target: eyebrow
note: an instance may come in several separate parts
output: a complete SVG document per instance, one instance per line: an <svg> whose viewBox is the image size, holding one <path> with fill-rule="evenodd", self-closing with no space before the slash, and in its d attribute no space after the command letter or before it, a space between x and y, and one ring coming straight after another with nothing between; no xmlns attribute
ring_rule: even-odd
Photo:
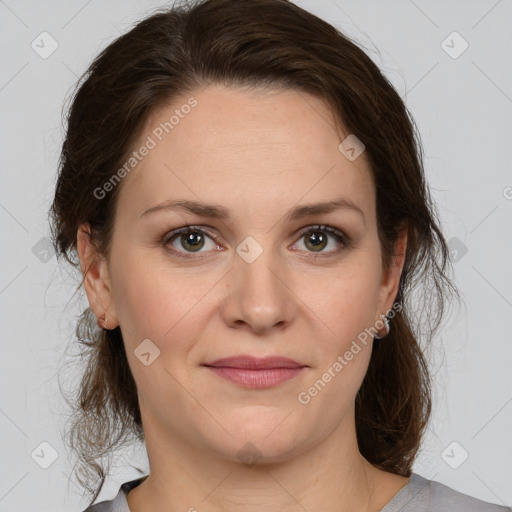
<svg viewBox="0 0 512 512"><path fill-rule="evenodd" d="M140 217L161 211L172 210L183 210L200 216L218 219L230 219L230 214L229 210L222 206L209 204L197 201L186 199L177 199L175 200L168 200L150 208L141 214ZM284 221L292 221L297 220L314 215L330 213L339 209L347 209L359 212L365 221L364 211L360 208L348 198L340 197L327 202L307 204L294 207L287 212L284 216Z"/></svg>

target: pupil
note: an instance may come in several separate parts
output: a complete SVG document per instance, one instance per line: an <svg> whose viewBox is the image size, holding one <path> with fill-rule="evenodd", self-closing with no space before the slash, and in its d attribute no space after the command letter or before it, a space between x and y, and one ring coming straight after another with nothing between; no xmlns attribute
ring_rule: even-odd
<svg viewBox="0 0 512 512"><path fill-rule="evenodd" d="M202 247L201 242L201 235L196 233L191 233L183 235L184 239L184 247L188 246L193 250L197 250L201 248ZM193 240L196 239L198 240Z"/></svg>
<svg viewBox="0 0 512 512"><path fill-rule="evenodd" d="M311 242L312 240L312 246L316 248L321 245L326 243L325 242L325 236L322 234L318 235L317 233L314 233L309 236L309 241Z"/></svg>

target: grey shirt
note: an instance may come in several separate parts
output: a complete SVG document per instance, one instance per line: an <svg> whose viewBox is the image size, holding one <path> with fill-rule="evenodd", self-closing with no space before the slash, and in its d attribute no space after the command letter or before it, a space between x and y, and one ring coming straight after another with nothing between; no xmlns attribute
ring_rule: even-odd
<svg viewBox="0 0 512 512"><path fill-rule="evenodd" d="M417 474L413 473L409 481L391 500L380 512L512 512L512 507L490 504L458 492L440 483L423 478ZM83 512L130 512L126 498L130 490L140 484L147 476L122 484L116 497L112 500L100 502L88 508Z"/></svg>

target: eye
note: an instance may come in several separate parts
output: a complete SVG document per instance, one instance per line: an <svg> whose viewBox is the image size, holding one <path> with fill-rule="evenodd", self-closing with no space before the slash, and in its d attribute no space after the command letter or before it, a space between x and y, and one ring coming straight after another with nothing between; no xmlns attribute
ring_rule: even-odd
<svg viewBox="0 0 512 512"><path fill-rule="evenodd" d="M312 226L301 232L300 239L304 241L304 246L306 247L306 251L314 253L313 257L328 257L339 252L343 249L351 246L349 237L342 232L336 229L326 225ZM334 243L330 244L335 246L330 250L324 251L325 248L329 246L330 238L334 239Z"/></svg>
<svg viewBox="0 0 512 512"><path fill-rule="evenodd" d="M212 250L219 249L219 244L215 243L218 235L208 232L201 228L189 225L172 231L163 237L161 241L162 245L174 254L180 257L192 259L200 258L201 256L192 256L193 253L202 253ZM345 248L351 247L351 240L347 235L336 229L326 225L318 225L309 227L301 232L299 236L300 240L305 239L304 246L306 247L305 251L309 253L314 253L310 257L316 258L333 256ZM324 251L324 249L334 244L334 248ZM210 241L210 247L208 247L208 238ZM332 238L334 243L330 243Z"/></svg>
<svg viewBox="0 0 512 512"><path fill-rule="evenodd" d="M180 228L173 231L166 235L162 241L163 245L167 247L171 245L173 253L185 258L194 258L194 256L188 256L184 253L190 252L189 253L201 252L201 249L206 247L206 251L218 248L218 244L212 242L218 237L217 235L208 233L202 229L187 225L186 227ZM212 240L210 246L208 249L207 239Z"/></svg>

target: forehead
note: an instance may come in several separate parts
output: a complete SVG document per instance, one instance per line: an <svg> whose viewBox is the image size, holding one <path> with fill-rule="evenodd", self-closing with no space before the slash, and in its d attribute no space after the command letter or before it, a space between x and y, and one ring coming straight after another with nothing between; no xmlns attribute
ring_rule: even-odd
<svg viewBox="0 0 512 512"><path fill-rule="evenodd" d="M328 199L343 194L371 210L374 197L373 184L364 153L354 161L350 161L339 151L340 137L336 130L330 109L321 99L303 92L287 89L272 90L248 89L212 85L197 90L155 110L148 118L133 149L146 145L152 147L124 180L119 201L129 200L131 211L140 213L154 204L177 196L221 204L227 202L255 212L262 203L281 206L284 200L293 203Z"/></svg>

